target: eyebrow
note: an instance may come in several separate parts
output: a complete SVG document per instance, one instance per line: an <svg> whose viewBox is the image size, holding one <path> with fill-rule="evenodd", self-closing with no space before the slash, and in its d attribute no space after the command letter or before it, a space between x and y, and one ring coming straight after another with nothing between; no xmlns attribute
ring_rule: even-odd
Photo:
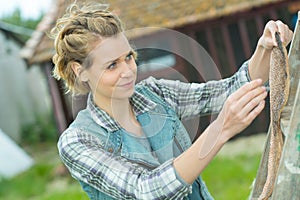
<svg viewBox="0 0 300 200"><path fill-rule="evenodd" d="M124 55L126 55L126 56L130 54L131 53L133 53L133 50L132 49L130 50L125 54L125 53L121 56L119 58L108 61L103 64L105 65L118 61L120 58L121 57Z"/></svg>

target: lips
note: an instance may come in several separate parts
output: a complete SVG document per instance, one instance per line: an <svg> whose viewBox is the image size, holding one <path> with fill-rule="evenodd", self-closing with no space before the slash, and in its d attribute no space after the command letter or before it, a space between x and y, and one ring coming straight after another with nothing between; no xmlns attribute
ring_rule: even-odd
<svg viewBox="0 0 300 200"><path fill-rule="evenodd" d="M133 86L134 82L133 80L122 84L119 84L119 87L129 87Z"/></svg>

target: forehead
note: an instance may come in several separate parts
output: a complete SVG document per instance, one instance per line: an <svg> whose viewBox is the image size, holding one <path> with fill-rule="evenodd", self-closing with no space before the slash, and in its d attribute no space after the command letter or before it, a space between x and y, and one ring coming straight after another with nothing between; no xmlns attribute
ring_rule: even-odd
<svg viewBox="0 0 300 200"><path fill-rule="evenodd" d="M114 36L102 39L101 38L101 42L97 45L96 46L92 52L95 61L100 62L103 64L110 61L117 59L132 49L126 37L123 33L121 33Z"/></svg>

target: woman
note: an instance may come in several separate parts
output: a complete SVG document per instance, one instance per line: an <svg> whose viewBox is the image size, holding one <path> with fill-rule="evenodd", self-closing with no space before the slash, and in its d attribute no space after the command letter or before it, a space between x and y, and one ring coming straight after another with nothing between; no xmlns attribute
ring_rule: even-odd
<svg viewBox="0 0 300 200"><path fill-rule="evenodd" d="M287 26L280 21L270 21L266 26L253 55L232 77L218 81L212 81L200 84L166 80L158 80L151 77L135 85L137 67L135 61L135 53L124 34L121 22L117 16L96 4L91 4L81 8L74 4L58 22L54 29L56 53L53 58L55 65L54 74L57 79L63 79L69 91L75 94L84 94L89 93L86 109L80 112L75 120L61 136L58 143L60 157L74 178L78 180L91 199L212 199L204 183L199 175L227 141L247 127L264 108L267 91L262 84L267 81L270 61L270 51L275 44L274 33L278 31L284 44L288 44L292 38L292 33ZM216 120L211 123L196 141L192 144L188 135L180 119L200 116L202 113L220 112Z"/></svg>

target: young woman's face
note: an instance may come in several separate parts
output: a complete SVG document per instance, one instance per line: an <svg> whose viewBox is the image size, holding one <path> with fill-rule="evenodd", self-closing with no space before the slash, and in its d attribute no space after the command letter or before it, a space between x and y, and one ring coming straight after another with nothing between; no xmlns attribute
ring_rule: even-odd
<svg viewBox="0 0 300 200"><path fill-rule="evenodd" d="M92 52L91 56L93 60L92 65L89 69L86 70L88 78L88 83L90 87L95 100L98 102L104 101L108 101L114 99L122 99L129 98L133 94L136 77L137 66L136 65L132 49L128 42L127 38L121 33L116 36L103 39L96 47Z"/></svg>

